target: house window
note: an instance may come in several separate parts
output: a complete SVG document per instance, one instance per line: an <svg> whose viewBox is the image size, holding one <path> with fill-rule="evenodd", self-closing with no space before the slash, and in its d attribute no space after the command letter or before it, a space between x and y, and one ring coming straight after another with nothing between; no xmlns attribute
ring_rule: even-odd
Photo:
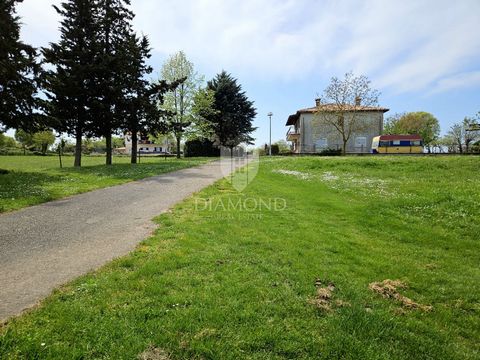
<svg viewBox="0 0 480 360"><path fill-rule="evenodd" d="M360 136L355 138L355 147L364 148L367 146L367 138L364 136Z"/></svg>
<svg viewBox="0 0 480 360"><path fill-rule="evenodd" d="M327 138L320 138L322 139L318 139L315 144L317 148L327 148L328 146L328 142Z"/></svg>

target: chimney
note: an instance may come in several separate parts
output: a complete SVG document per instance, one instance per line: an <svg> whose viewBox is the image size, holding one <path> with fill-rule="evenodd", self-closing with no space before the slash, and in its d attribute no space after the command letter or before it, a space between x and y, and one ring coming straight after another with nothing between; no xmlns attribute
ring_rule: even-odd
<svg viewBox="0 0 480 360"><path fill-rule="evenodd" d="M316 98L315 101L316 107L319 107L321 103L321 98Z"/></svg>
<svg viewBox="0 0 480 360"><path fill-rule="evenodd" d="M355 99L355 104L356 106L360 106L361 104L361 98L358 96L356 96Z"/></svg>

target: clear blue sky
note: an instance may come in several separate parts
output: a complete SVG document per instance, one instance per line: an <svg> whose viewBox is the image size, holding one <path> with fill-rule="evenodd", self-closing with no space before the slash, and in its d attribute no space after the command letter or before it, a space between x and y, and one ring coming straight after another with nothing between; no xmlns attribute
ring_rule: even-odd
<svg viewBox="0 0 480 360"><path fill-rule="evenodd" d="M386 115L419 110L431 112L439 119L443 134L455 122L476 114L480 109L480 1L422 0L309 1L305 0L132 0L132 9L136 14L135 29L149 36L153 49L151 63L157 72L169 54L183 49L198 71L208 80L224 68L237 78L259 111L254 124L259 128L255 134L258 145L268 141L268 111L274 112L272 131L273 140L283 139L287 129L284 125L288 115L301 108L313 106L316 95L321 94L332 76L341 76L349 70L366 75L372 80L372 86L381 91L380 104L391 109ZM35 46L43 46L58 39L58 17L51 6L60 0L25 0L18 8L23 23L22 38Z"/></svg>

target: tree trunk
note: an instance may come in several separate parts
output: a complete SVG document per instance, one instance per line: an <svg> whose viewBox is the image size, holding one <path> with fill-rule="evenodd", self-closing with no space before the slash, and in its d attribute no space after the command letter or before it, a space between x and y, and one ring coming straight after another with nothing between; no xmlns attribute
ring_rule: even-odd
<svg viewBox="0 0 480 360"><path fill-rule="evenodd" d="M177 157L179 160L181 156L180 153L180 147L181 137L177 136L176 138L177 144Z"/></svg>
<svg viewBox="0 0 480 360"><path fill-rule="evenodd" d="M137 133L136 131L132 131L131 138L132 145L131 152L131 164L136 164L137 162L137 152L138 138Z"/></svg>
<svg viewBox="0 0 480 360"><path fill-rule="evenodd" d="M58 153L59 159L60 168L63 168L62 159L62 151L61 144L58 149Z"/></svg>
<svg viewBox="0 0 480 360"><path fill-rule="evenodd" d="M346 154L347 140L343 140L342 152L342 156L343 155L345 156Z"/></svg>
<svg viewBox="0 0 480 360"><path fill-rule="evenodd" d="M74 166L76 167L80 167L81 165L82 145L82 132L78 127L76 130L76 136L75 153Z"/></svg>
<svg viewBox="0 0 480 360"><path fill-rule="evenodd" d="M106 165L112 165L112 136L113 135L109 134L105 137L106 141Z"/></svg>

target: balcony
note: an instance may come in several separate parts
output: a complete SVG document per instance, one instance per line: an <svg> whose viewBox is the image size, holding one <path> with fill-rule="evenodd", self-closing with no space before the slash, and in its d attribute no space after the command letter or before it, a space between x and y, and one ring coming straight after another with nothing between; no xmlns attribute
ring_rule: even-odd
<svg viewBox="0 0 480 360"><path fill-rule="evenodd" d="M300 134L298 130L293 128L291 128L287 131L286 135L287 141L296 141L300 138Z"/></svg>

